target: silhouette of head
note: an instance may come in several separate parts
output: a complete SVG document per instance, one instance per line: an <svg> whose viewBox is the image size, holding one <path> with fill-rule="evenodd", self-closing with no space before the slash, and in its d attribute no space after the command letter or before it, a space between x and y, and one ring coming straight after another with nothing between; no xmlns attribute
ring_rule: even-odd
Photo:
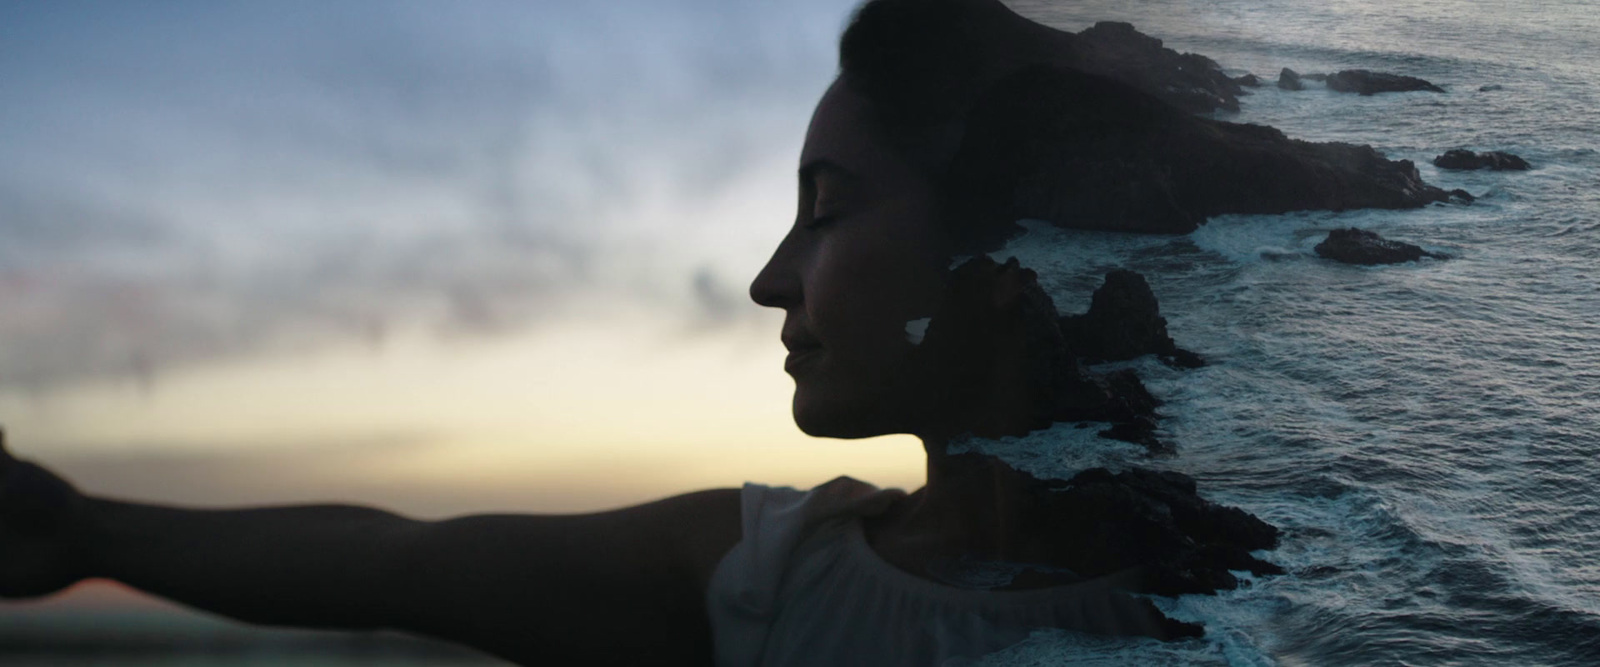
<svg viewBox="0 0 1600 667"><path fill-rule="evenodd" d="M1021 18L993 0L876 0L861 7L840 42L841 73L816 107L801 155L798 211L793 227L749 288L755 302L787 311L781 339L791 352L785 369L795 378L794 417L802 430L812 435L850 438L895 433L961 432L1006 419L1007 406L1019 405L1025 421L1032 419L1018 354L1024 334L1020 312L1032 273L1012 264L963 272L971 279L957 291L951 279L952 259L996 249L1018 228L1010 211L1018 170L1002 164L1011 147L992 129L971 126L969 117L1000 84L1031 65L1058 60L1054 31ZM918 344L928 318L940 315L940 344Z"/></svg>

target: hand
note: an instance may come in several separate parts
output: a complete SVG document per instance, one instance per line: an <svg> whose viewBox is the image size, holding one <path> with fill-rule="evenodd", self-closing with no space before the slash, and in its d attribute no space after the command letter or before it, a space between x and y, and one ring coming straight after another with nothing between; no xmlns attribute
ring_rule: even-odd
<svg viewBox="0 0 1600 667"><path fill-rule="evenodd" d="M76 517L81 515L87 501L69 483L42 467L14 459L5 448L4 432L0 430L0 598L21 598L43 596L60 590L83 578L70 537Z"/></svg>

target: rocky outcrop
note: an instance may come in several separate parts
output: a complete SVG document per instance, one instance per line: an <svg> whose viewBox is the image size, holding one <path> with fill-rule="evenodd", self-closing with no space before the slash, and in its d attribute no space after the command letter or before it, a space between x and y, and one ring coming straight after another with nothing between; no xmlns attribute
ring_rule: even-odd
<svg viewBox="0 0 1600 667"><path fill-rule="evenodd" d="M1168 333L1166 319L1161 316L1157 299L1143 276L1135 272L1118 269L1107 273L1102 284L1093 294L1089 311L1080 315L1068 315L1060 318L1059 325L1068 346L1079 358L1087 362L1128 360L1149 354L1157 355L1167 364L1182 367L1197 367L1205 364L1199 355L1178 348Z"/></svg>
<svg viewBox="0 0 1600 667"><path fill-rule="evenodd" d="M1099 375L1086 372L1064 337L1054 303L1037 283L1037 275L1012 257L1002 265L983 255L967 260L952 271L945 300L930 321L916 353L923 356L914 366L922 374L910 379L904 391L917 392L928 386L950 387L937 410L958 412L993 401L993 374L997 366L1021 361L1022 381L1027 383L1030 403L1025 431L1007 432L1023 425L982 422L964 426L984 438L1020 434L1048 426L1055 421L1088 421L1112 423L1112 437L1143 445L1158 454L1172 450L1155 437L1158 401L1131 370ZM997 339L1009 339L1021 337L1023 359L1005 359L997 355ZM1011 305L995 311L996 294Z"/></svg>
<svg viewBox="0 0 1600 667"><path fill-rule="evenodd" d="M1151 395L1135 371L1125 369L1104 375L1089 377L1103 397L1099 406L1089 414L1062 415L1110 423L1110 426L1096 433L1099 437L1141 445L1152 455L1169 455L1175 452L1174 447L1156 437L1160 415L1155 411L1163 402Z"/></svg>
<svg viewBox="0 0 1600 667"><path fill-rule="evenodd" d="M1132 359L1152 353L1172 367L1195 368L1205 364L1200 355L1178 348L1167 332L1166 320L1160 316L1158 302L1144 277L1132 271L1112 270L1094 293L1087 314L1062 316L1057 320L1064 346L1077 361L1085 363ZM1073 420L1108 422L1112 425L1098 433L1102 437L1143 445L1153 454L1171 454L1173 447L1156 436L1161 401L1148 392L1135 371L1126 369L1101 375L1078 371L1076 385L1056 395L1063 397L1053 418L1062 421Z"/></svg>
<svg viewBox="0 0 1600 667"><path fill-rule="evenodd" d="M1063 69L1036 68L1009 77L971 111L968 134L954 162L955 178L987 196L1007 198L1012 219L1037 218L1068 228L1153 233L1188 233L1216 214L1274 214L1303 210L1394 209L1415 208L1449 199L1449 193L1425 183L1411 161L1392 161L1368 146L1340 143L1315 143L1291 139L1274 128L1199 118L1116 82Z"/></svg>
<svg viewBox="0 0 1600 667"><path fill-rule="evenodd" d="M1445 90L1423 79L1407 76L1372 71L1361 69L1339 71L1327 77L1326 84L1330 90L1368 95L1389 92L1425 91L1443 93Z"/></svg>
<svg viewBox="0 0 1600 667"><path fill-rule="evenodd" d="M1074 65L1081 70L1123 82L1189 113L1204 113L1220 109L1234 111L1239 109L1240 84L1227 76L1216 62L1202 55L1177 52L1164 46L1162 40L1139 32L1131 24L1122 22L1101 22L1078 33L1069 35Z"/></svg>
<svg viewBox="0 0 1600 667"><path fill-rule="evenodd" d="M1300 75L1292 69L1287 68L1283 68L1280 72L1277 85L1280 89L1292 91L1301 91L1304 87Z"/></svg>
<svg viewBox="0 0 1600 667"><path fill-rule="evenodd" d="M1498 151L1491 151L1480 153L1462 149L1447 151L1433 160L1433 164L1441 169L1460 170L1474 170L1487 168L1495 171L1508 170L1527 170L1531 168L1530 164L1520 157L1509 153Z"/></svg>
<svg viewBox="0 0 1600 667"><path fill-rule="evenodd" d="M1023 424L975 423L964 426L984 438L1022 434L1059 421L1109 423L1101 436L1142 445L1154 454L1170 453L1173 449L1156 437L1159 400L1150 393L1132 369L1098 374L1084 370L1076 344L1069 341L1052 300L1037 283L1037 274L1011 258L1002 265L983 255L965 261L952 271L944 301L930 321L916 349L918 374L902 390L915 393L929 386L951 387L936 410L956 412L993 401L993 373L996 367L1020 361L1030 403L1025 430L1009 432ZM1108 276L1108 286L1097 291L1089 313L1073 330L1095 341L1138 333L1142 352L1118 347L1119 354L1161 354L1172 363L1200 364L1199 356L1177 349L1168 336L1153 295L1141 275L1124 271ZM1000 348L1017 349L1014 345L997 346L995 340L1021 338L1022 359L1006 359L995 355ZM995 311L996 294L1008 305Z"/></svg>
<svg viewBox="0 0 1600 667"><path fill-rule="evenodd" d="M1198 496L1194 479L1179 473L1135 469L1120 473L1091 468L1078 474L1057 490L1062 504L1074 508L1071 517L1060 517L1052 527L1054 536L1076 535L1092 546L1073 570L1086 573L1122 571L1134 563L1147 569L1142 591L1161 595L1204 594L1237 588L1239 583L1232 571L1248 571L1258 575L1283 574L1283 568L1250 555L1251 551L1274 549L1278 544L1279 530L1241 509L1215 504Z"/></svg>
<svg viewBox="0 0 1600 667"><path fill-rule="evenodd" d="M1027 512L1029 534L1042 536L1051 566L1066 568L1087 579L1124 574L1128 589L1157 595L1206 594L1238 588L1239 581L1232 571L1247 571L1257 575L1283 574L1283 568L1250 555L1252 551L1275 549L1279 540L1279 529L1240 509L1221 505L1199 497L1195 480L1178 472L1132 469L1119 473L1097 468L1083 471L1066 480L1040 480L1019 472L1035 500Z"/></svg>
<svg viewBox="0 0 1600 667"><path fill-rule="evenodd" d="M1052 422L1082 422L1085 427L1090 421L1109 425L1097 433L1100 437L1141 445L1152 455L1166 455L1175 452L1173 447L1156 436L1160 416L1156 411L1163 403L1148 391L1135 371L1126 369L1104 374L1090 374L1079 369L1072 374L1059 376L1056 391L1049 395L1056 401L1048 420L1038 427L1043 427Z"/></svg>
<svg viewBox="0 0 1600 667"><path fill-rule="evenodd" d="M1321 257L1349 264L1366 265L1392 264L1418 260L1427 257L1445 260L1447 256L1426 251L1415 245L1384 239L1374 232L1353 228L1333 230L1324 241L1315 246L1314 251Z"/></svg>
<svg viewBox="0 0 1600 667"><path fill-rule="evenodd" d="M1131 23L1104 21L1077 33L1062 33L1056 36L1070 56L1066 59L1074 68L1125 83L1182 110L1192 113L1206 113L1218 110L1239 111L1239 96L1248 94L1243 88L1261 86L1261 80L1252 74L1229 78L1216 61L1199 54L1178 52L1165 46L1161 39L1139 32ZM1287 67L1281 70L1276 83L1279 88L1292 91L1303 90L1305 80L1324 82L1330 90L1368 95L1390 92L1427 91L1442 93L1447 91L1432 83L1416 77L1359 69L1344 70L1331 74L1300 74Z"/></svg>
<svg viewBox="0 0 1600 667"><path fill-rule="evenodd" d="M1251 554L1278 547L1281 531L1240 508L1218 504L1200 496L1195 479L1181 473L1136 468L1115 473L1103 468L1087 469L1064 479L1042 479L1016 469L994 455L961 452L944 458L945 479L953 486L964 485L1001 494L1016 523L1012 527L1018 537L1010 552L955 558L951 568L936 560L925 565L930 573L946 572L968 582L975 565L1002 565L985 571L985 581L994 582L996 568L1004 572L1004 581L992 590L1022 590L1055 587L1058 592L1076 597L1086 616L1066 615L1057 619L1060 628L1106 635L1143 635L1165 640L1204 636L1204 626L1170 619L1141 594L1174 597L1187 594L1213 594L1243 585L1236 571L1265 577L1285 574L1285 569Z"/></svg>

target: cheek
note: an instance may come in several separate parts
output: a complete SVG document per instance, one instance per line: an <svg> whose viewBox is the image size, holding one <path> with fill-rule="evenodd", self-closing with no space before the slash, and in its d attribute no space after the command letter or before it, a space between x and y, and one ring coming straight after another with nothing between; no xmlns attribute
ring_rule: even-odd
<svg viewBox="0 0 1600 667"><path fill-rule="evenodd" d="M796 422L805 433L821 436L853 438L914 431L924 398L911 380L918 375L911 366L915 347L906 339L906 322L931 315L944 288L941 274L931 274L904 260L905 254L885 251L881 246L841 244L820 248L815 276L806 295L808 319L825 350L816 363L797 375L793 409Z"/></svg>
<svg viewBox="0 0 1600 667"><path fill-rule="evenodd" d="M931 316L937 307L944 288L944 275L938 262L903 244L896 245L883 238L841 236L820 247L812 291L807 294L808 313L817 334L836 360L842 363L870 367L889 365L909 353L912 347L907 339L906 328L909 321Z"/></svg>

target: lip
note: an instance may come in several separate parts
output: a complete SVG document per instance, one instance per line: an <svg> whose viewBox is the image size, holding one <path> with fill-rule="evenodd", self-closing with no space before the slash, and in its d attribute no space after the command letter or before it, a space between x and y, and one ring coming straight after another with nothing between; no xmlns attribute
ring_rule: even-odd
<svg viewBox="0 0 1600 667"><path fill-rule="evenodd" d="M807 347L790 351L785 361L784 368L786 372L792 374L804 367L817 358L822 351L822 347Z"/></svg>

